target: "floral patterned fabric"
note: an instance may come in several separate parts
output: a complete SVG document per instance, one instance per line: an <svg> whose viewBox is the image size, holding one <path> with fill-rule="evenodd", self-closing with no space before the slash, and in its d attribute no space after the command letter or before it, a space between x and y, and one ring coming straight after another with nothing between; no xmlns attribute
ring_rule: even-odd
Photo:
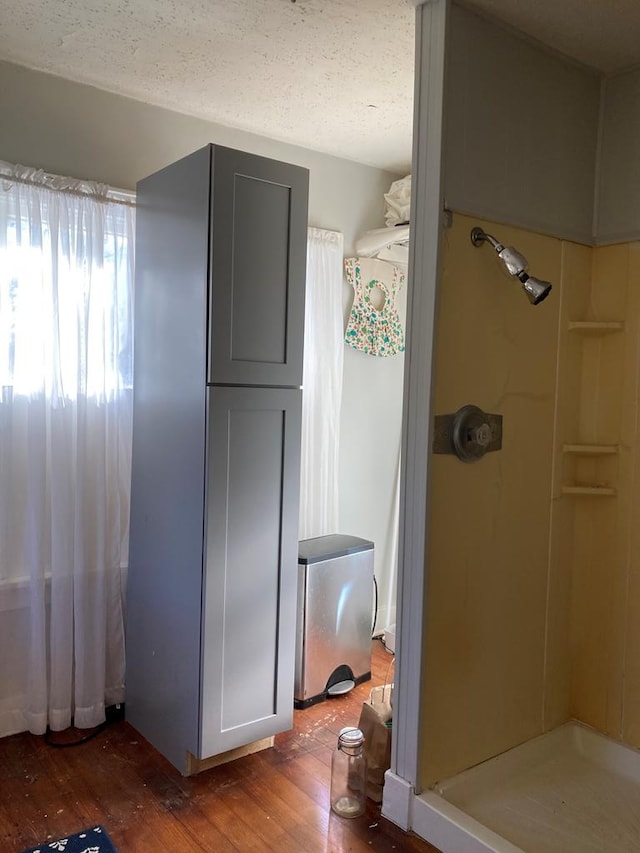
<svg viewBox="0 0 640 853"><path fill-rule="evenodd" d="M354 298L348 321L344 342L352 347L368 354L378 356L391 356L405 350L404 333L395 304L396 297L404 282L404 274L399 267L381 260L364 258L347 258L344 262L345 272L347 279L354 289Z"/></svg>
<svg viewBox="0 0 640 853"><path fill-rule="evenodd" d="M104 828L100 826L96 826L67 837L51 841L47 841L26 850L22 853L117 853L117 852Z"/></svg>

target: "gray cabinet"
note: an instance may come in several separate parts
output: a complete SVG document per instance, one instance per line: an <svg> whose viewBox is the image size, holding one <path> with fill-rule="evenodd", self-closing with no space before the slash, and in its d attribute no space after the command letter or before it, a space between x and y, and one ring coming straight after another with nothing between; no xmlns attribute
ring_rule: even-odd
<svg viewBox="0 0 640 853"><path fill-rule="evenodd" d="M271 735L292 725L296 590L302 347L306 245L307 170L212 145L139 182L136 245L135 341L131 521L126 637L126 718L182 772L187 768L187 752L201 760Z"/></svg>

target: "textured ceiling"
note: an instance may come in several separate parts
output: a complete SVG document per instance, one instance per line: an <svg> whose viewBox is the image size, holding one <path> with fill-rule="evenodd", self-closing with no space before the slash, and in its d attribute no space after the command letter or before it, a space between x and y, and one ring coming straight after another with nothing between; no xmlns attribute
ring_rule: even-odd
<svg viewBox="0 0 640 853"><path fill-rule="evenodd" d="M409 171L412 125L415 8L403 0L153 0L3 0L0 21L0 58L237 128L399 172Z"/></svg>
<svg viewBox="0 0 640 853"><path fill-rule="evenodd" d="M0 21L0 58L209 120L402 173L410 170L414 47L414 7L408 0L81 0L3 0ZM463 0L464 5L499 19L579 61L608 73L640 64L640 0Z"/></svg>

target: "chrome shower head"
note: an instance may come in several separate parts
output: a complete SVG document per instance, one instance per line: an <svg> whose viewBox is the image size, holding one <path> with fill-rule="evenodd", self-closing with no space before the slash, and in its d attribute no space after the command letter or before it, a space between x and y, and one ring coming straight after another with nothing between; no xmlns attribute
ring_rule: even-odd
<svg viewBox="0 0 640 853"><path fill-rule="evenodd" d="M517 276L523 285L523 288L532 304L537 305L547 297L552 289L551 283L528 275L525 271Z"/></svg>
<svg viewBox="0 0 640 853"><path fill-rule="evenodd" d="M470 232L471 241L476 248L486 242L491 244L509 274L521 282L529 300L533 305L537 305L548 296L552 288L550 283L531 276L526 272L528 263L525 257L513 247L505 247L481 228L476 226Z"/></svg>

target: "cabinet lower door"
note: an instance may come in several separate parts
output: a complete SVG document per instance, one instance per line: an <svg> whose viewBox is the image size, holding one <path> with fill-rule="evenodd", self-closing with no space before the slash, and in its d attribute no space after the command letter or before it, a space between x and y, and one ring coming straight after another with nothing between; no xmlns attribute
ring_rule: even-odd
<svg viewBox="0 0 640 853"><path fill-rule="evenodd" d="M200 758L206 758L274 734L292 727L297 583L297 551L300 448L301 390L294 389L210 387L209 410L202 649Z"/></svg>

